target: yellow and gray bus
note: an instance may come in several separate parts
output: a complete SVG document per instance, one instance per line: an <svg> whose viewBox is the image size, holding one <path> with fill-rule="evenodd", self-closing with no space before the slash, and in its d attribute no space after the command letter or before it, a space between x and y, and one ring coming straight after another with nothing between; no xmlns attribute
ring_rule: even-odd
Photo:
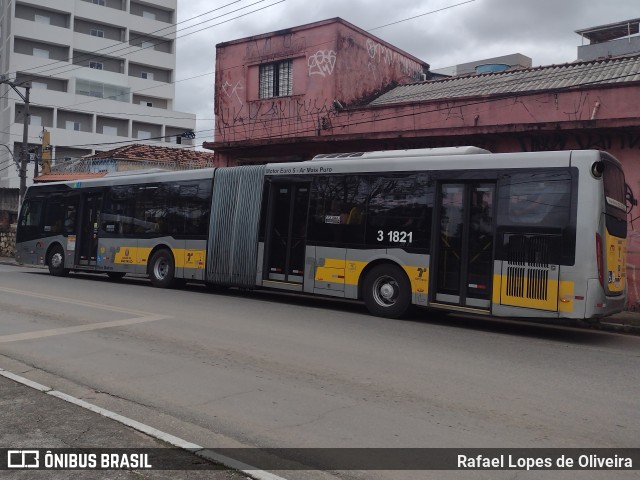
<svg viewBox="0 0 640 480"><path fill-rule="evenodd" d="M165 287L188 281L248 289L261 288L362 300L373 315L394 318L401 316L413 305L449 311L511 317L595 319L623 310L626 297L626 223L625 182L621 164L607 153L593 150L494 154L475 146L315 156L311 161L173 172L157 171L134 174L111 174L99 179L33 185L28 189L20 213L17 234L16 260L23 264L48 265L51 275L62 276L72 271L102 272L116 279L128 274L147 274L154 286Z"/></svg>

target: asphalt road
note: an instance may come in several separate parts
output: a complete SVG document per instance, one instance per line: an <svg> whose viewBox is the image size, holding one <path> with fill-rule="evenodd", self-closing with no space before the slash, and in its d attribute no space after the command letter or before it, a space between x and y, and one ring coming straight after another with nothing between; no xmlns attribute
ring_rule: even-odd
<svg viewBox="0 0 640 480"><path fill-rule="evenodd" d="M558 326L448 316L420 311L407 320L396 321L371 317L360 304L263 292L211 292L200 286L168 291L152 288L146 280L126 278L116 283L100 276L75 274L68 278L52 278L42 269L0 265L0 367L192 442L209 447L449 447L453 448L492 447L530 448L541 447L638 447L640 424L640 337ZM495 472L489 476L475 472L376 472L339 472L340 477L377 478L604 478L600 472ZM606 478L637 478L629 472L608 472ZM310 474L297 471L282 474L288 478L304 478Z"/></svg>

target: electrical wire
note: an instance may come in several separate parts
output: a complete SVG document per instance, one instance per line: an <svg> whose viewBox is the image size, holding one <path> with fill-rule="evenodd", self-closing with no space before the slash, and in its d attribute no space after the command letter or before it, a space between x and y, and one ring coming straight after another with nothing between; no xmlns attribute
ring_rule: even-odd
<svg viewBox="0 0 640 480"><path fill-rule="evenodd" d="M127 41L123 41L117 42L118 44L127 45L127 48L131 48L130 42L150 36L156 33L160 32L203 16L225 8L244 0L235 0L225 5L208 11L186 19L180 22L170 24L160 29L151 32L147 35L141 35ZM43 65L29 69L19 70L22 72L30 72L37 69L55 65L62 63L66 65L70 61L77 57L72 56L64 60L59 60ZM114 44L94 51L82 53L85 55L90 55L96 53L105 51L115 47ZM113 53L115 52L108 51L104 53ZM18 71L9 73L17 74ZM185 29L192 28L190 27L185 27ZM213 20L221 17L215 17ZM56 68L62 68L61 66ZM89 57L85 59L91 58Z"/></svg>
<svg viewBox="0 0 640 480"><path fill-rule="evenodd" d="M376 27L366 30L370 32L379 29L394 25L408 21L428 15L439 12L443 11L459 6L477 1L475 0L470 0L445 7L439 9L424 13L400 20Z"/></svg>
<svg viewBox="0 0 640 480"><path fill-rule="evenodd" d="M447 7L446 8L429 12L402 20L370 29L369 31L398 23L432 13L468 3L476 0L469 0L469 1ZM342 124L339 126L347 126L356 125L372 121L387 120L395 118L399 118L408 115L397 115L399 116L383 117L385 118L378 117L374 120L372 120ZM135 139L135 140L119 142L110 142L91 144L80 145L78 146L93 145L98 146L103 145L129 143L133 143L141 141L141 139ZM506 98L522 96L523 92L503 97L490 99L493 101L502 100ZM472 105L480 103L485 103L485 101L480 102L474 102L455 106L458 107ZM443 110L444 109L439 109L415 113L411 113L410 115L429 113L434 111ZM315 124L313 129L305 130L308 132L317 130ZM590 83L599 83L603 81L594 81ZM97 99L91 101L97 101L104 100L106 99ZM208 73L197 76L201 76L210 75ZM261 138L273 138L269 136L264 137L258 137ZM196 77L192 77L182 80L187 80L193 78L197 78ZM202 130L197 133L201 133L208 130ZM210 119L195 119L198 120L212 120ZM625 75L617 78L622 78L629 75ZM588 85L589 83L585 83L580 86ZM565 87L568 88L575 88L575 86ZM65 107L51 107L54 108L67 108ZM605 81L610 81L613 79L602 80ZM235 128L233 127L222 127L225 128ZM72 146L67 146L67 148L74 147ZM167 138L165 137L156 137L159 138ZM228 67L232 69L236 67ZM74 105L69 105L66 107L73 106ZM446 107L447 110L450 107Z"/></svg>
<svg viewBox="0 0 640 480"><path fill-rule="evenodd" d="M157 45L170 42L223 24L254 13L284 2L285 0L280 0L274 3L252 11L203 28L199 30L176 36L174 39L164 40L157 42L145 47L138 47L129 45L108 53L114 54L121 51L131 49L136 49L125 53L121 53L117 58L125 57L147 49L153 48ZM87 67L83 65L79 65L72 67L65 65L63 66L57 67L39 72L34 72L41 74L52 71L56 72L49 75L60 75L74 71L83 68ZM268 0L258 0L257 2L211 19L200 23L206 23L255 5ZM97 57L93 56L83 60L84 61L94 59L105 58L103 57ZM184 28L189 29L199 25L199 24ZM68 68L65 70L59 70L64 68Z"/></svg>

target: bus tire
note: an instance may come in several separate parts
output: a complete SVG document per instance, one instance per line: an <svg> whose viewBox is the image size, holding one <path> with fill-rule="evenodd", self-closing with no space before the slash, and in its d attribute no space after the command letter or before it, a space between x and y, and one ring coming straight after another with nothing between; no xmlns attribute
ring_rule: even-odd
<svg viewBox="0 0 640 480"><path fill-rule="evenodd" d="M164 248L155 252L151 258L149 265L149 277L153 286L160 288L167 288L173 285L175 274L175 263L174 258L170 250Z"/></svg>
<svg viewBox="0 0 640 480"><path fill-rule="evenodd" d="M47 264L50 274L54 276L60 277L64 277L69 275L69 269L64 267L65 257L63 248L59 245L55 245L49 253L47 260Z"/></svg>
<svg viewBox="0 0 640 480"><path fill-rule="evenodd" d="M406 313L411 305L411 285L406 274L401 268L396 265L390 264L382 264L374 267L366 274L363 285L363 296L365 304L370 313L376 316L388 318L400 318Z"/></svg>
<svg viewBox="0 0 640 480"><path fill-rule="evenodd" d="M107 276L112 280L117 281L121 280L126 274L125 272L107 272Z"/></svg>

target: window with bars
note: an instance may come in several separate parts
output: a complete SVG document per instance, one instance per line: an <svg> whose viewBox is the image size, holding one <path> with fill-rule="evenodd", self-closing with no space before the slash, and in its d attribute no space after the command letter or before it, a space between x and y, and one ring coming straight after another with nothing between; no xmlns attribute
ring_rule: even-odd
<svg viewBox="0 0 640 480"><path fill-rule="evenodd" d="M292 60L288 60L280 62L262 65L259 67L259 98L267 98L287 96L292 95Z"/></svg>

